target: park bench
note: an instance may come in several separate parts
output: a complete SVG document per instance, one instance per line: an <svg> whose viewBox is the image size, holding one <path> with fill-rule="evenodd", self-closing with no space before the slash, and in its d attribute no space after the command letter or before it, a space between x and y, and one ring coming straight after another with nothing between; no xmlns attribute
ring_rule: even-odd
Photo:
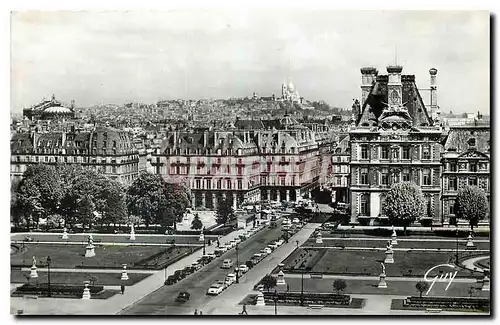
<svg viewBox="0 0 500 325"><path fill-rule="evenodd" d="M26 299L38 299L38 296L36 295L24 295L23 298Z"/></svg>
<svg viewBox="0 0 500 325"><path fill-rule="evenodd" d="M323 274L322 273L318 273L314 274L316 273L311 273L310 276L311 279L316 278L321 279L323 278Z"/></svg>
<svg viewBox="0 0 500 325"><path fill-rule="evenodd" d="M442 309L436 308L428 308L427 307L426 312L433 313L439 313L443 310Z"/></svg>

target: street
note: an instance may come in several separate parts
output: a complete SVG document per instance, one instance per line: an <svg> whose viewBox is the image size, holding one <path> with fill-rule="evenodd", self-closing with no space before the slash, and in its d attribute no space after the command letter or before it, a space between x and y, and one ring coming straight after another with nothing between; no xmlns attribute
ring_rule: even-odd
<svg viewBox="0 0 500 325"><path fill-rule="evenodd" d="M232 259L236 263L236 250L233 249L213 261L197 272L171 286L164 286L147 296L143 299L122 311L121 314L128 315L155 315L192 314L198 306L202 306L215 297L206 295L209 286L218 280L224 280L226 274L231 273L233 270L221 269L220 267L224 259ZM281 234L281 227L267 228L240 244L238 254L239 260L239 264L243 264L255 254L266 246L268 242L277 239ZM186 291L191 294L190 300L184 303L180 303L175 301L179 292ZM260 263L265 263L267 258ZM231 287L239 285L235 283Z"/></svg>

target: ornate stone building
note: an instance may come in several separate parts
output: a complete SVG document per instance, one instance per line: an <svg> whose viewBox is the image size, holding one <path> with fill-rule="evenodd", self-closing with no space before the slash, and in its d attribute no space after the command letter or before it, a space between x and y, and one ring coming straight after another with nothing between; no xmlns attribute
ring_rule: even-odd
<svg viewBox="0 0 500 325"><path fill-rule="evenodd" d="M332 201L342 203L346 203L350 202L349 192L350 182L350 155L351 157L349 135L343 135L339 137L338 142L334 147L331 155L332 167L332 171L330 179L330 184L332 192Z"/></svg>
<svg viewBox="0 0 500 325"><path fill-rule="evenodd" d="M74 101L71 102L71 107L66 107L60 102L55 99L55 95L52 95L51 100L46 100L45 98L39 103L29 108L23 109L23 116L24 116L31 120L41 120L64 119L71 119L75 117L74 106Z"/></svg>
<svg viewBox="0 0 500 325"><path fill-rule="evenodd" d="M491 188L490 173L491 168L490 161L490 124L478 125L480 123L475 123L471 125L457 126L450 128L448 135L443 141L444 149L441 160L443 168L442 173L442 220L443 224L449 224L450 220L454 223L455 214L454 205L458 191L468 185L473 186L477 186L485 192L489 201Z"/></svg>
<svg viewBox="0 0 500 325"><path fill-rule="evenodd" d="M356 117L350 131L351 213L351 223L374 224L387 222L381 209L385 194L393 184L402 181L413 181L421 187L427 202L427 213L422 218L440 222L440 162L442 147L440 143L443 133L441 126L431 119L417 88L414 75L402 75L402 66L387 66L387 75L379 75L375 68L362 68L362 101L359 113ZM431 69L430 74L435 78L435 70Z"/></svg>
<svg viewBox="0 0 500 325"><path fill-rule="evenodd" d="M11 141L11 181L19 181L29 165L42 163L51 164L80 164L87 168L92 168L126 185L131 184L141 170L138 166L143 166L139 159L146 160L145 155L140 155L126 132L106 127L98 127L91 132L83 132L72 130L64 132L52 132L42 133L34 132L13 134Z"/></svg>

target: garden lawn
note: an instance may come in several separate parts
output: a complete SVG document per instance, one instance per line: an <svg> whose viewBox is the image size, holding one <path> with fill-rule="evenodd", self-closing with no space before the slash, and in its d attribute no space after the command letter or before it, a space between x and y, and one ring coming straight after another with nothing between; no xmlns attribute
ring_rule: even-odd
<svg viewBox="0 0 500 325"><path fill-rule="evenodd" d="M27 249L24 252L11 255L11 265L16 266L31 267L33 255L37 258L37 267L46 267L46 259L48 255L52 258L51 268L86 268L91 267L96 268L121 268L123 264L127 264L129 268L133 268L135 264L158 253L167 251L168 247L156 246L110 246L96 245L95 250L96 256L89 258L85 258L85 245L36 244L26 244ZM192 247L175 247L174 249L184 254L188 254L192 251ZM179 255L170 253L167 255L174 257Z"/></svg>
<svg viewBox="0 0 500 325"><path fill-rule="evenodd" d="M120 280L121 276L120 269L115 273L71 272L51 272L51 284L63 284L82 285L84 281L90 281L94 283L94 285L111 286L118 286L122 285L129 286L133 285L151 275L152 274L136 273L128 273L129 280L124 281ZM23 271L18 270L14 271L11 271L11 283L28 283L30 271ZM29 280L30 284L41 283L48 283L47 272L38 271L38 278Z"/></svg>
<svg viewBox="0 0 500 325"><path fill-rule="evenodd" d="M413 296L420 296L415 286L418 281L395 281L387 280L387 288L377 288L378 280L371 281L365 280L347 279L346 282L347 286L343 293L348 295L355 294L371 294L390 295ZM490 297L490 291L480 291L481 283L465 283L453 282L445 292L447 283L435 283L428 296L469 297L468 290L471 286L478 289L473 294L474 297ZM321 292L330 293L335 292L332 286L334 279L312 279L304 277L304 292ZM289 286L290 291L301 292L301 277L287 279L285 275L285 280Z"/></svg>
<svg viewBox="0 0 500 325"><path fill-rule="evenodd" d="M311 267L310 272L317 273L351 275L371 275L378 276L382 271L380 263L384 261L385 255L383 251L356 251L352 250L310 249L310 255L314 255L308 259L306 267ZM454 261L454 253L428 252L409 252L395 251L394 256L395 264L386 264L386 276L423 276L427 270L437 265L452 262ZM296 264L300 264L299 254L304 254L304 249L300 248L291 254L284 261L285 267L285 272ZM457 277L475 277L481 273L460 269ZM461 259L470 253L463 252L459 255ZM469 254L473 256L474 252Z"/></svg>
<svg viewBox="0 0 500 325"><path fill-rule="evenodd" d="M97 234L93 236L94 244L98 244L99 242L114 243L146 243L161 244L170 243L173 239L177 245L188 244L203 245L203 242L200 242L198 236L177 236L167 235L151 236L136 234L133 241L129 239L130 235L115 235ZM35 242L59 242L63 243L68 242L79 242L83 244L88 244L88 234L68 234L68 239L66 240L61 239L62 233L59 234L35 234L29 235L33 238ZM23 241L27 235L19 235L11 235L11 241ZM216 240L217 236L205 236L206 241L212 240Z"/></svg>

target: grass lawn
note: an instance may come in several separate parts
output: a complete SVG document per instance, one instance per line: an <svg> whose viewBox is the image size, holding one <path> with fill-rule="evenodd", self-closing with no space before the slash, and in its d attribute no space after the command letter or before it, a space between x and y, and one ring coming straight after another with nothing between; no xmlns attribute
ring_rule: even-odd
<svg viewBox="0 0 500 325"><path fill-rule="evenodd" d="M382 236L373 234L357 233L352 233L348 231L341 230L337 230L333 232L325 230L321 230L323 238L342 238L346 232L350 237L361 238L378 238L388 240L390 240L390 235L386 236ZM412 235L410 230L407 236L402 235L399 230L397 233L398 238L409 239L455 239L455 235L447 236L438 236L433 233L429 233L425 235ZM488 239L488 236L483 236L483 233L477 233L476 231L475 236L476 239ZM461 239L466 239L466 236L462 236Z"/></svg>
<svg viewBox="0 0 500 325"><path fill-rule="evenodd" d="M106 289L96 294L92 294L90 299L107 299L117 294L120 294L121 292L120 290L110 289ZM63 298L64 299L81 299L81 296L70 295L64 294L66 295L54 294L50 297L53 299ZM13 297L19 297L28 296L31 294L22 292L23 293L17 292L15 292L10 295ZM47 297L46 295L40 296L42 295L38 295L36 296L43 297Z"/></svg>
<svg viewBox="0 0 500 325"><path fill-rule="evenodd" d="M72 273L68 272L51 272L51 284L63 284L82 285L84 281L91 281L92 278L95 279L94 285L113 286L119 286L123 284L127 286L133 285L151 275L152 274L136 273L128 273L129 280L125 281L120 280L121 276L121 272L118 269L116 273L102 273L80 272L76 272ZM27 278L31 272L28 271L11 271L11 283L28 283ZM48 283L47 272L38 271L38 278L30 280L30 283Z"/></svg>
<svg viewBox="0 0 500 325"><path fill-rule="evenodd" d="M316 238L310 238L302 246L306 246L322 247L326 246L333 247L333 246L340 247L353 247L376 248L385 248L389 239L371 240L334 240L323 238L323 244L316 244ZM393 248L424 249L436 249L443 248L456 250L456 242L454 241L449 242L421 241L412 241L410 242L398 240L398 244L393 246ZM490 242L475 242L476 249L485 250L490 250ZM467 241L465 240L459 240L459 250L465 249Z"/></svg>
<svg viewBox="0 0 500 325"><path fill-rule="evenodd" d="M356 280L345 280L347 285L344 294L373 294L390 295L413 296L420 295L415 286L418 281L396 281L386 280L387 284L387 288L377 288L378 280ZM453 282L445 292L446 283L436 283L429 293L429 296L464 297L469 297L468 288L471 287L478 288L473 295L475 297L490 297L490 292L486 291L480 291L481 283L469 283ZM304 277L304 292L334 292L332 286L334 279L312 279ZM284 278L289 286L290 291L300 292L301 288L301 278Z"/></svg>
<svg viewBox="0 0 500 325"><path fill-rule="evenodd" d="M113 267L121 267L122 264L127 264L129 268L135 266L133 265L155 254L166 251L167 247L155 246L106 246L96 245L95 250L96 256L89 258L85 258L85 245L42 244L26 244L27 250L21 253L11 255L11 265L29 267L31 267L33 255L37 258L37 267L45 266L47 256L51 256L53 268L72 268L81 267L79 268L94 267L104 268ZM192 247L176 247L174 254L169 251L169 256L174 257L178 255L175 252L180 252L186 254L191 252Z"/></svg>
<svg viewBox="0 0 500 325"><path fill-rule="evenodd" d="M306 266L311 268L311 272L316 273L321 273L351 275L379 275L381 271L381 267L380 262L384 261L385 255L383 251L358 251L336 250L326 249L326 252L321 252L322 256L318 255L319 259L314 257L322 250L310 250L312 257L308 258ZM395 264L386 264L386 272L388 276L406 276L411 273L412 276L423 276L428 269L437 265L447 263L454 260L454 254L449 252L445 253L435 252L409 252L395 251L394 256ZM300 248L291 254L284 260L285 270L290 268L296 265L295 261L300 261L299 255L305 252ZM480 273L475 274L471 271L461 269L457 275L458 276L474 277ZM469 254L464 252L459 255L462 258Z"/></svg>
<svg viewBox="0 0 500 325"><path fill-rule="evenodd" d="M115 235L97 234L92 236L95 244L99 242L120 243L148 243L163 244L168 243L172 240L175 240L175 244L181 245L184 244L194 244L203 245L203 242L200 242L198 236L173 236L169 235L153 236L135 235L136 240L132 241L129 239L130 235ZM79 242L87 244L88 240L88 236L85 234L68 234L68 239L66 240L61 239L62 233L60 234L35 234L31 235L35 242ZM26 235L11 235L11 241L22 241L25 239ZM209 239L216 240L217 236L206 236L207 244Z"/></svg>

